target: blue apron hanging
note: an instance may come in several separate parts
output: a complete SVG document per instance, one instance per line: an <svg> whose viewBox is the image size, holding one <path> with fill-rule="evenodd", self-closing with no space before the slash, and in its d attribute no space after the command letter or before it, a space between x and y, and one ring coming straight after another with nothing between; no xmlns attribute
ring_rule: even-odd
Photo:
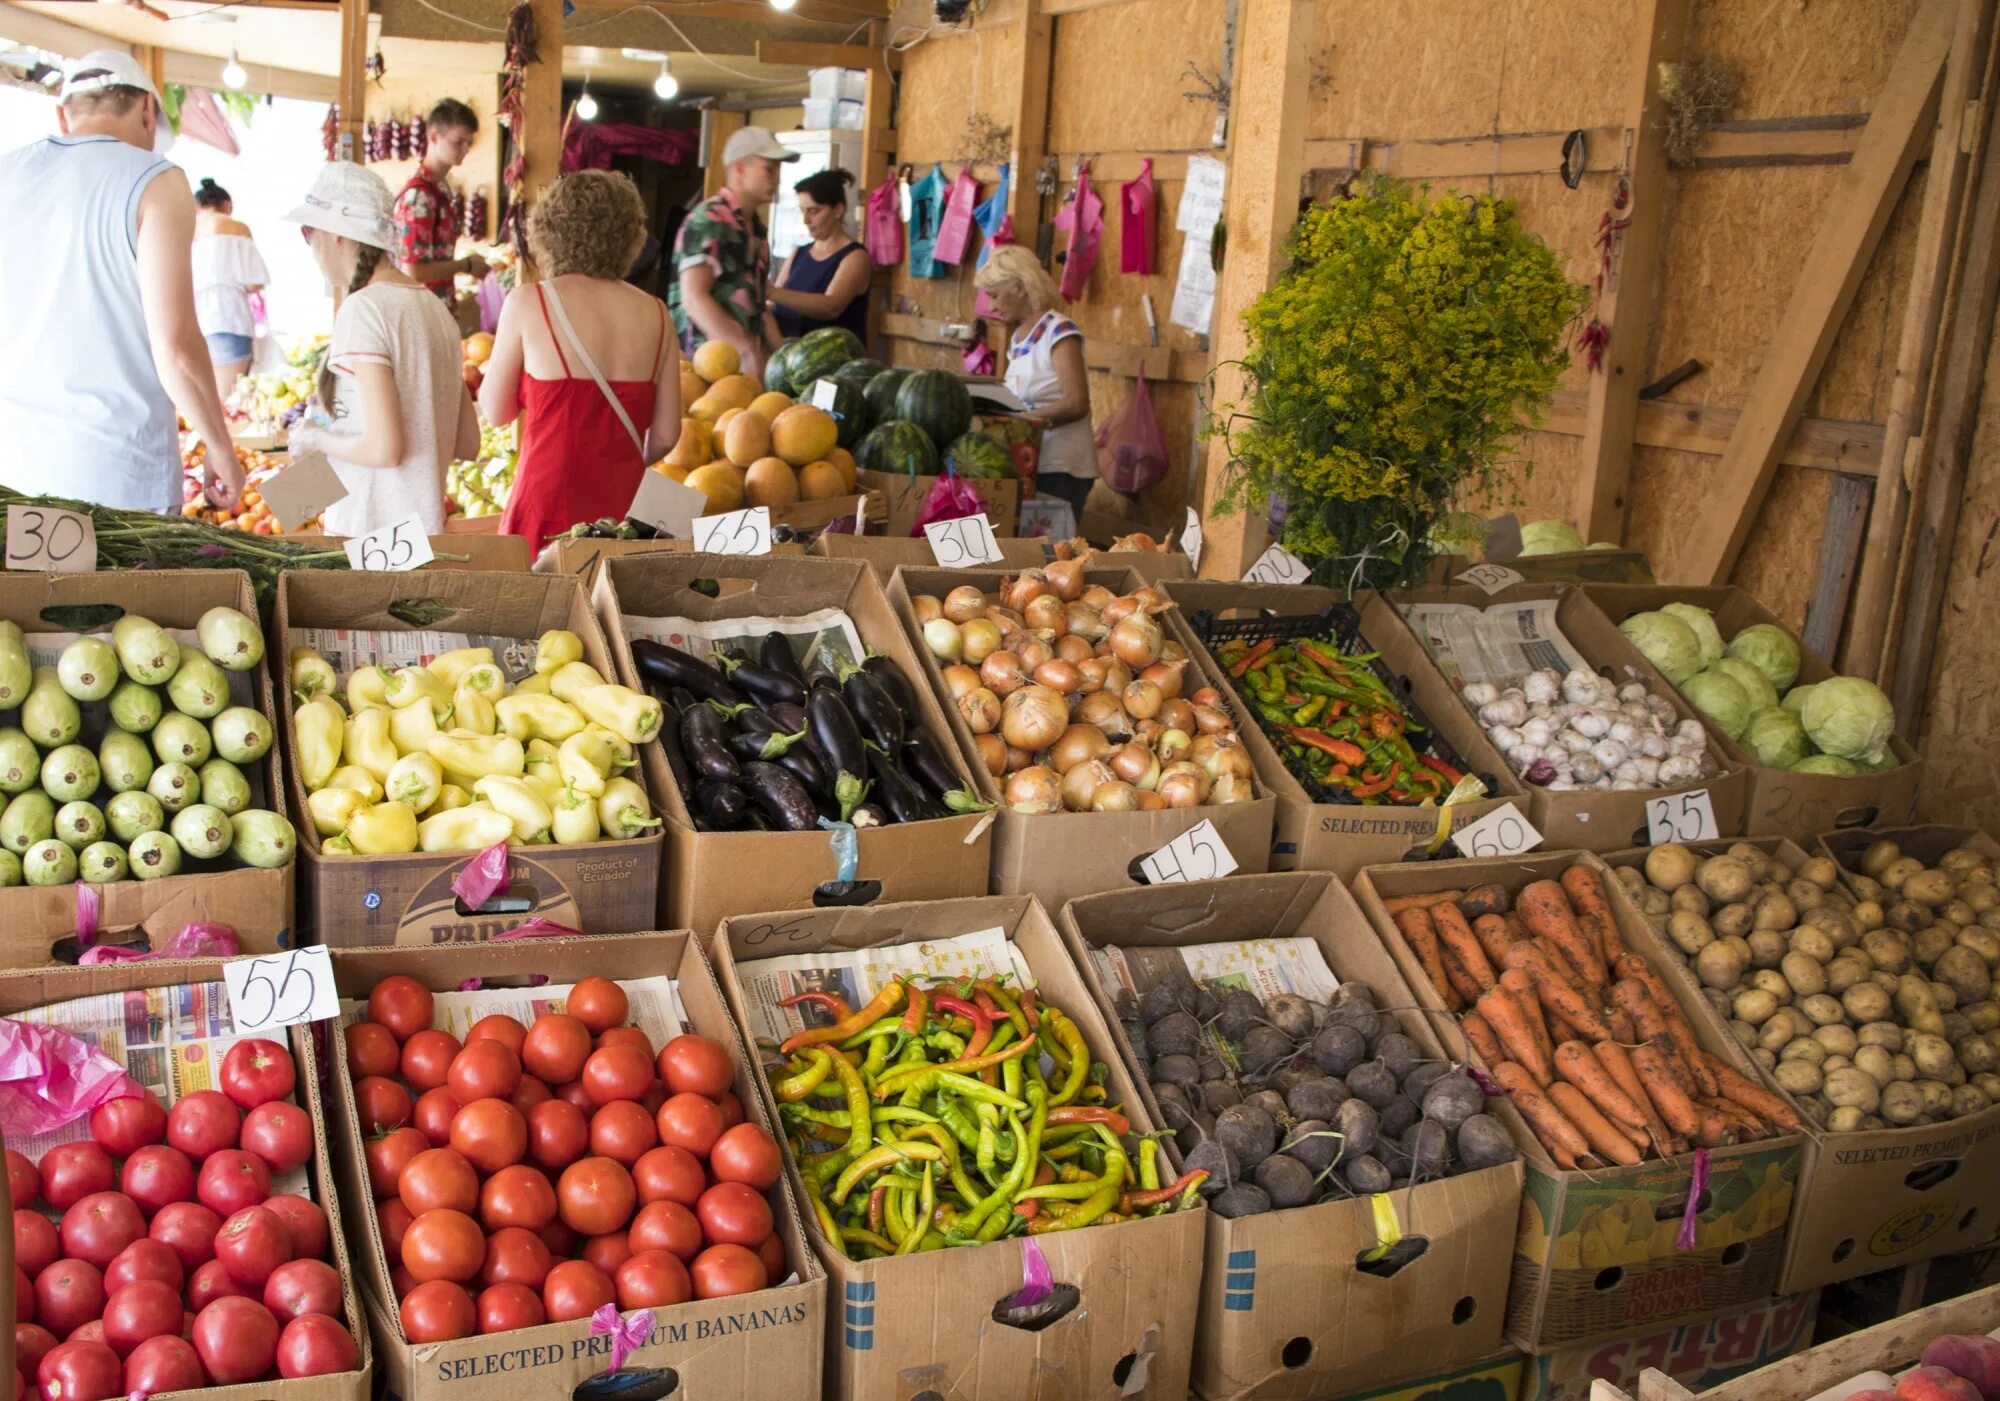
<svg viewBox="0 0 2000 1401"><path fill-rule="evenodd" d="M975 266L984 267L994 243L994 239L1007 217L1007 206L1010 189L1010 166L1004 163L1000 166L996 188L986 200L977 205L973 213L974 221L984 236Z"/></svg>
<svg viewBox="0 0 2000 1401"><path fill-rule="evenodd" d="M911 187L911 208L908 231L908 262L910 274L917 278L938 279L946 276L947 268L935 259L935 247L941 224L947 184L939 165L934 165L931 171Z"/></svg>

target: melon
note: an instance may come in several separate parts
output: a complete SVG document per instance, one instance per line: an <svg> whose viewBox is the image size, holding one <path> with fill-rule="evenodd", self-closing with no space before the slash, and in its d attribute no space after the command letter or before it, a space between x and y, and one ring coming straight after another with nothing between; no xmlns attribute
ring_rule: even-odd
<svg viewBox="0 0 2000 1401"><path fill-rule="evenodd" d="M741 365L741 357L736 347L727 341L708 340L698 347L693 354L692 361L695 372L711 383L726 377L737 375Z"/></svg>
<svg viewBox="0 0 2000 1401"><path fill-rule="evenodd" d="M801 487L793 466L776 456L768 456L755 461L745 473L743 488L745 505L776 508L793 504L800 499Z"/></svg>
<svg viewBox="0 0 2000 1401"><path fill-rule="evenodd" d="M755 398L748 407L747 411L758 415L768 423L773 423L788 408L792 406L792 400L788 394L774 391L766 391Z"/></svg>
<svg viewBox="0 0 2000 1401"><path fill-rule="evenodd" d="M664 459L657 463L650 469L679 483L684 484L692 468L673 465Z"/></svg>
<svg viewBox="0 0 2000 1401"><path fill-rule="evenodd" d="M710 383L708 397L717 398L727 406L746 408L763 390L760 381L748 375L732 374Z"/></svg>
<svg viewBox="0 0 2000 1401"><path fill-rule="evenodd" d="M679 371L680 399L684 413L688 411L688 407L706 395L708 387L707 382L693 372L684 361Z"/></svg>
<svg viewBox="0 0 2000 1401"><path fill-rule="evenodd" d="M979 432L968 432L953 441L943 456L948 468L964 478L998 478L1013 475L1015 468L1013 453L994 439Z"/></svg>
<svg viewBox="0 0 2000 1401"><path fill-rule="evenodd" d="M825 454L825 460L839 468L843 474L847 488L850 493L857 489L858 479L858 468L855 458L849 450L843 447L837 447Z"/></svg>
<svg viewBox="0 0 2000 1401"><path fill-rule="evenodd" d="M491 355L495 340L491 333L480 331L466 337L462 342L462 356L464 363L476 366L483 366Z"/></svg>
<svg viewBox="0 0 2000 1401"><path fill-rule="evenodd" d="M715 442L721 442L727 430L729 424L737 417L743 414L746 410L739 408L732 407L723 410L714 420L713 429L713 438Z"/></svg>
<svg viewBox="0 0 2000 1401"><path fill-rule="evenodd" d="M795 467L825 459L827 453L835 449L839 427L828 413L810 405L791 405L777 416L772 425L772 443L775 454Z"/></svg>
<svg viewBox="0 0 2000 1401"><path fill-rule="evenodd" d="M721 436L724 454L730 462L746 468L760 459L771 455L771 428L759 415L745 412L737 415L723 430Z"/></svg>
<svg viewBox="0 0 2000 1401"><path fill-rule="evenodd" d="M863 390L875 377L884 372L885 367L880 361L869 358L861 358L845 362L829 376Z"/></svg>
<svg viewBox="0 0 2000 1401"><path fill-rule="evenodd" d="M717 514L742 508L744 496L744 473L741 469L728 463L711 463L690 471L685 480L685 485L702 492L707 500L706 514Z"/></svg>
<svg viewBox="0 0 2000 1401"><path fill-rule="evenodd" d="M970 395L963 381L956 375L944 370L919 370L903 381L896 394L895 417L915 424L929 435L934 445L941 449L969 430L972 414Z"/></svg>
<svg viewBox="0 0 2000 1401"><path fill-rule="evenodd" d="M686 414L700 420L713 424L723 412L734 406L711 394L704 393L689 404L686 410Z"/></svg>
<svg viewBox="0 0 2000 1401"><path fill-rule="evenodd" d="M936 448L928 434L914 423L901 420L892 420L873 429L862 439L854 454L861 469L905 475L934 476L940 473L940 459Z"/></svg>
<svg viewBox="0 0 2000 1401"><path fill-rule="evenodd" d="M846 472L837 464L829 460L812 462L798 471L798 486L801 497L806 500L819 500L832 499L851 494L853 489Z"/></svg>
<svg viewBox="0 0 2000 1401"><path fill-rule="evenodd" d="M684 473L711 460L713 448L711 424L697 418L685 416L681 422L681 433L674 447L663 459L663 464Z"/></svg>

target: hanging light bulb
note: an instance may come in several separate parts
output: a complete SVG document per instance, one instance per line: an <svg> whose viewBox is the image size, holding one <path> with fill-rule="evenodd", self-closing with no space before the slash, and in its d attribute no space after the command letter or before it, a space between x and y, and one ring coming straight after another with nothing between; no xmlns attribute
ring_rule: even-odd
<svg viewBox="0 0 2000 1401"><path fill-rule="evenodd" d="M668 60L663 56L659 75L652 86L656 96L660 101L670 101L677 96L679 88L678 80L671 73Z"/></svg>
<svg viewBox="0 0 2000 1401"><path fill-rule="evenodd" d="M590 121L595 119L598 113L598 104L588 91L586 82L575 105L575 114L580 120Z"/></svg>
<svg viewBox="0 0 2000 1401"><path fill-rule="evenodd" d="M770 0L771 9L781 12L788 12L794 9L797 0Z"/></svg>
<svg viewBox="0 0 2000 1401"><path fill-rule="evenodd" d="M233 43L227 61L221 72L221 79L230 90L242 91L247 85L249 75L239 60Z"/></svg>

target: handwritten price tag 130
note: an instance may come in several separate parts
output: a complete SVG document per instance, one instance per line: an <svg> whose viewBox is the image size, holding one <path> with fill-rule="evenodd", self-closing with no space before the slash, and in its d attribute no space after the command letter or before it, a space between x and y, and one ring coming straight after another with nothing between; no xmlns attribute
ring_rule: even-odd
<svg viewBox="0 0 2000 1401"><path fill-rule="evenodd" d="M346 540L344 547L353 569L380 572L401 572L412 570L432 561L435 556L419 517L414 514L404 520L362 536Z"/></svg>
<svg viewBox="0 0 2000 1401"><path fill-rule="evenodd" d="M1650 845L1659 845L1674 842L1686 843L1719 839L1721 835L1708 789L1700 789L1647 800L1646 809Z"/></svg>
<svg viewBox="0 0 2000 1401"><path fill-rule="evenodd" d="M1465 856L1479 859L1509 856L1529 851L1541 843L1542 836L1510 802L1494 810L1453 835L1452 840Z"/></svg>
<svg viewBox="0 0 2000 1401"><path fill-rule="evenodd" d="M1219 878L1237 870L1238 864L1210 820L1204 820L1141 861L1141 870L1152 885Z"/></svg>
<svg viewBox="0 0 2000 1401"><path fill-rule="evenodd" d="M1309 583L1310 571L1303 561L1274 542L1242 577L1244 582L1295 585Z"/></svg>
<svg viewBox="0 0 2000 1401"><path fill-rule="evenodd" d="M693 521L693 539L699 552L741 556L768 555L772 547L769 509L762 506L697 518Z"/></svg>
<svg viewBox="0 0 2000 1401"><path fill-rule="evenodd" d="M982 515L927 523L924 528L937 563L946 568L967 567L998 562L1003 558L988 516Z"/></svg>
<svg viewBox="0 0 2000 1401"><path fill-rule="evenodd" d="M1203 534L1197 514L1193 508L1188 508L1187 513L1186 524L1180 536L1180 543L1184 552L1188 557L1192 567L1198 569L1203 543Z"/></svg>
<svg viewBox="0 0 2000 1401"><path fill-rule="evenodd" d="M43 506L11 505L6 509L6 568L14 570L42 572L94 572L97 566L93 518L83 514Z"/></svg>
<svg viewBox="0 0 2000 1401"><path fill-rule="evenodd" d="M1452 582L1469 584L1480 589L1489 596L1503 589L1524 581L1524 576L1515 570L1491 563L1482 563L1462 571L1454 577Z"/></svg>
<svg viewBox="0 0 2000 1401"><path fill-rule="evenodd" d="M340 1010L329 953L323 945L225 961L222 968L235 1029L240 1034L265 1032L300 1023L336 1018Z"/></svg>

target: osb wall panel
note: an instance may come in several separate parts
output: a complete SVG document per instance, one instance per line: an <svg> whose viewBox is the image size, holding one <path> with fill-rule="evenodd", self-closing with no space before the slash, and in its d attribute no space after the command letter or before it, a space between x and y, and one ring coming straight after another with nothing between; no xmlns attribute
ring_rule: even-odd
<svg viewBox="0 0 2000 1401"><path fill-rule="evenodd" d="M966 31L941 31L907 53L900 82L897 119L898 162L926 167L936 160L964 159L968 121L981 111L998 122L1013 100L1013 76L1019 65L1021 30L1017 25L982 25Z"/></svg>
<svg viewBox="0 0 2000 1401"><path fill-rule="evenodd" d="M1912 15L1926 0L1766 0L1696 0L1690 37L1692 51L1733 66L1743 78L1732 120L1759 120L1868 111L1888 72L1898 43Z"/></svg>
<svg viewBox="0 0 2000 1401"><path fill-rule="evenodd" d="M1203 90L1187 67L1192 62L1212 81L1218 76L1224 41L1224 0L1178 0L1171 4L1130 3L1058 17L1054 23L1047 149L1055 152L1208 150L1217 112L1214 103L1186 98L1183 93Z"/></svg>

